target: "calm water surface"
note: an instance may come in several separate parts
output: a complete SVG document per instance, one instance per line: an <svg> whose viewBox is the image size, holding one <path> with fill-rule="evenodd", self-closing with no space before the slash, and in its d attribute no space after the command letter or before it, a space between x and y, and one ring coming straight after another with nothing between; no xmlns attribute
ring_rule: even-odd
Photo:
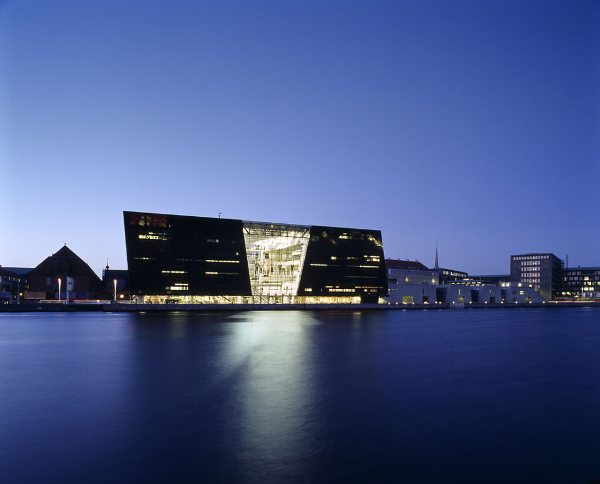
<svg viewBox="0 0 600 484"><path fill-rule="evenodd" d="M483 310L363 311L128 314L78 313L0 314L0 476L6 483L128 482L269 482L352 483L385 482L428 483L439 482L586 483L600 477L600 310L562 307L558 309Z"/></svg>

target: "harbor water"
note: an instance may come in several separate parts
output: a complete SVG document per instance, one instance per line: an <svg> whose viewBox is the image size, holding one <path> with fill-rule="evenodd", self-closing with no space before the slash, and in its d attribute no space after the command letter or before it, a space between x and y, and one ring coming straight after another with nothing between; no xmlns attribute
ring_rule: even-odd
<svg viewBox="0 0 600 484"><path fill-rule="evenodd" d="M271 482L342 483L392 482L421 483L453 482L468 483L588 483L600 477L600 308L526 308L498 309L395 311L374 310L123 313L0 313L0 476L6 483L131 483L138 482L267 483Z"/></svg>

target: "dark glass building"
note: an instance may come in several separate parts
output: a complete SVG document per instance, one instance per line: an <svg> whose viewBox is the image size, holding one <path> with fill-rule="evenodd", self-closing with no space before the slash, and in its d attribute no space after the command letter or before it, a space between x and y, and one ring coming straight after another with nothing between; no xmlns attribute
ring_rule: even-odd
<svg viewBox="0 0 600 484"><path fill-rule="evenodd" d="M387 297L388 291L382 241L380 231L330 227L264 223L229 219L129 212L124 212L125 231L131 294L150 302L182 302L191 303L214 302L231 303L274 302L307 303L314 302L335 303L378 302L379 297Z"/></svg>

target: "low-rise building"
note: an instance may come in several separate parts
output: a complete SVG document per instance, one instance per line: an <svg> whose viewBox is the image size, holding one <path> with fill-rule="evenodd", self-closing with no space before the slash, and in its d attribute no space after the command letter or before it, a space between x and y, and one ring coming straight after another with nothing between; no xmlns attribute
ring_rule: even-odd
<svg viewBox="0 0 600 484"><path fill-rule="evenodd" d="M443 268L434 268L431 270L438 274L439 284L445 284L451 281L459 281L468 278L468 273L461 271L454 270Z"/></svg>
<svg viewBox="0 0 600 484"><path fill-rule="evenodd" d="M507 282L501 286L493 285L475 285L454 283L441 285L421 284L389 284L390 296L383 301L390 304L440 304L463 305L468 306L472 304L504 304L508 305L545 303L546 301L532 286L521 283L514 283Z"/></svg>
<svg viewBox="0 0 600 484"><path fill-rule="evenodd" d="M129 274L128 270L120 270L110 269L107 263L107 265L103 272L102 280L105 286L107 294L112 295L112 299L118 302L121 301L129 301L131 297L129 286Z"/></svg>
<svg viewBox="0 0 600 484"><path fill-rule="evenodd" d="M477 280L484 284L490 284L499 285L504 282L510 282L510 274L501 274L499 275L469 275L469 279L473 280Z"/></svg>
<svg viewBox="0 0 600 484"><path fill-rule="evenodd" d="M578 267L576 268L568 268L564 270L562 291L561 293L563 297L578 299L600 299L600 267Z"/></svg>
<svg viewBox="0 0 600 484"><path fill-rule="evenodd" d="M534 285L530 283L510 282L505 282L500 285L502 293L501 292L502 301L506 304L517 304L540 303L544 303L548 301L535 289Z"/></svg>
<svg viewBox="0 0 600 484"><path fill-rule="evenodd" d="M0 266L0 303L19 303L22 297L24 292L28 290L27 277L27 273L32 269L5 267Z"/></svg>
<svg viewBox="0 0 600 484"><path fill-rule="evenodd" d="M421 284L389 284L390 296L384 301L393 304L452 304L457 305L478 303L487 304L494 304L502 302L501 288L497 286L472 286L456 284L433 285Z"/></svg>
<svg viewBox="0 0 600 484"><path fill-rule="evenodd" d="M470 304L474 303L493 304L502 303L501 290L498 286L490 285L484 286L452 283L437 287L437 295L439 302L457 304Z"/></svg>
<svg viewBox="0 0 600 484"><path fill-rule="evenodd" d="M25 298L30 300L45 299L66 299L68 289L71 299L102 299L106 297L104 285L98 276L84 261L65 245L58 251L43 261L28 274L29 291L24 294Z"/></svg>
<svg viewBox="0 0 600 484"><path fill-rule="evenodd" d="M397 259L385 259L386 270L389 284L439 284L439 279L438 274L418 261L403 260Z"/></svg>

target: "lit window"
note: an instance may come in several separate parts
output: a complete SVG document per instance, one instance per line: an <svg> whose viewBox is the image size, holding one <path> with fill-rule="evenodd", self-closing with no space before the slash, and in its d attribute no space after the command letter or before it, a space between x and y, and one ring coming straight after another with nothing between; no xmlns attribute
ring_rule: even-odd
<svg viewBox="0 0 600 484"><path fill-rule="evenodd" d="M174 285L169 287L168 289L175 291L187 291L188 289L188 284L181 283L177 283Z"/></svg>

